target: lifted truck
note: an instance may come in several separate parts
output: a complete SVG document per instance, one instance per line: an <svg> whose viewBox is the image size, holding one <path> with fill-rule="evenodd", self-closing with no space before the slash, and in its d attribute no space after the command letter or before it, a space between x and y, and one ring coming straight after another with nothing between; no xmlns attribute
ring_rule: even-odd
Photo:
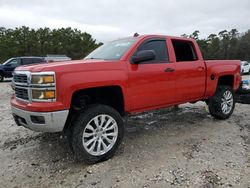
<svg viewBox="0 0 250 188"><path fill-rule="evenodd" d="M83 60L53 63L18 67L14 73L13 84L16 92L11 99L12 112L17 125L23 126L35 131L52 132L58 132L65 131L69 138L69 142L77 158L88 163L93 163L109 159L113 156L122 140L124 132L124 122L122 116L162 108L189 102L204 101L208 104L211 115L218 119L228 119L233 112L235 105L235 92L238 88L241 81L240 68L240 61L236 60L231 61L225 60L204 61L198 45L194 40L175 37L156 35L146 35L116 40L105 44L92 52Z"/></svg>

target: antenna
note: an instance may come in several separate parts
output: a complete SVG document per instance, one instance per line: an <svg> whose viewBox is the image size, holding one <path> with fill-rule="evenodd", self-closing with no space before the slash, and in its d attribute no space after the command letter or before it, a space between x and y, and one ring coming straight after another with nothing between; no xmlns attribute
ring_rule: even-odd
<svg viewBox="0 0 250 188"><path fill-rule="evenodd" d="M137 33L138 32L134 33L134 37L138 37L140 35Z"/></svg>

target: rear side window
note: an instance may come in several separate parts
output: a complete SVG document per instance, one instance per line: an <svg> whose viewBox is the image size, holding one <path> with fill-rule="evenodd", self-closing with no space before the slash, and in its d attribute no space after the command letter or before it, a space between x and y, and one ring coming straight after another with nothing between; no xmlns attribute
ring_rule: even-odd
<svg viewBox="0 0 250 188"><path fill-rule="evenodd" d="M44 59L40 58L36 58L32 60L32 63L40 63L45 62Z"/></svg>
<svg viewBox="0 0 250 188"><path fill-rule="evenodd" d="M250 64L248 62L244 62L244 66L248 66Z"/></svg>
<svg viewBox="0 0 250 188"><path fill-rule="evenodd" d="M193 61L197 60L197 56L194 49L192 42L186 41L176 40L172 40L172 43L174 48L176 59L177 62L184 61Z"/></svg>
<svg viewBox="0 0 250 188"><path fill-rule="evenodd" d="M167 50L166 41L164 40L150 40L150 41L143 43L138 49L138 51L147 50L154 50L156 54L156 58L154 61L148 62L144 62L147 63L160 63L160 62L164 63L168 61L168 54Z"/></svg>
<svg viewBox="0 0 250 188"><path fill-rule="evenodd" d="M23 58L22 61L22 65L25 65L32 64L32 59L30 58Z"/></svg>
<svg viewBox="0 0 250 188"><path fill-rule="evenodd" d="M23 58L22 61L22 65L26 65L38 63L44 62L44 59L40 58Z"/></svg>

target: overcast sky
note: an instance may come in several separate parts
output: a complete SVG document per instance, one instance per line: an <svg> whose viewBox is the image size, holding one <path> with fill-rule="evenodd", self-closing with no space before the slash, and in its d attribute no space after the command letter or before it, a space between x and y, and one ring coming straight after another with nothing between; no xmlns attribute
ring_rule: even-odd
<svg viewBox="0 0 250 188"><path fill-rule="evenodd" d="M217 33L222 30L227 29L237 28L240 32L244 32L250 29L250 0L70 0L0 0L0 26L12 28L24 25L34 28L45 27L55 28L68 27L76 28L89 33L100 42L132 35L136 32L140 34L160 34L173 35L190 34L195 30L200 30L201 37L205 37L211 33Z"/></svg>

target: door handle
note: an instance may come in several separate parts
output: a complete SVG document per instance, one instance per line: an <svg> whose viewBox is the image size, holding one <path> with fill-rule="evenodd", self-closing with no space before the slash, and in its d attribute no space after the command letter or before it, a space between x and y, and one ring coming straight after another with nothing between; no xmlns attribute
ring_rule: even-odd
<svg viewBox="0 0 250 188"><path fill-rule="evenodd" d="M176 70L172 68L167 68L163 71L168 72L174 72Z"/></svg>
<svg viewBox="0 0 250 188"><path fill-rule="evenodd" d="M203 71L204 69L204 67L201 67L201 66L197 68L199 72L200 71Z"/></svg>

